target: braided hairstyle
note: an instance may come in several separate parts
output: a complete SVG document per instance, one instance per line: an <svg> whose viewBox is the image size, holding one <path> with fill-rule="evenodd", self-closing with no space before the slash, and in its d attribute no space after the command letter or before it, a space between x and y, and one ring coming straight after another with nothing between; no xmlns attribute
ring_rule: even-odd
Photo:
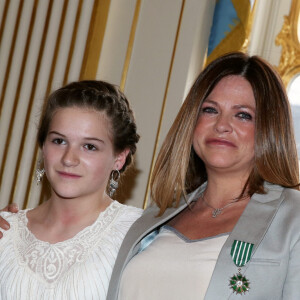
<svg viewBox="0 0 300 300"><path fill-rule="evenodd" d="M56 111L62 108L75 107L93 110L106 113L110 123L113 147L115 154L120 153L126 149L130 149L125 163L120 172L124 172L127 166L131 164L136 148L136 144L139 140L139 136L137 133L135 119L126 96L122 93L118 87L103 81L87 80L83 81L73 82L53 92L48 98L43 111L38 132L37 139L40 147L42 147L47 136L52 119Z"/></svg>

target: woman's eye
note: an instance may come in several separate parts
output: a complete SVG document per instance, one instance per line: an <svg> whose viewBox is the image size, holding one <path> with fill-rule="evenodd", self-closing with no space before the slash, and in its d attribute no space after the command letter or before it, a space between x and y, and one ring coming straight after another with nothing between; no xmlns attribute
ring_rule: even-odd
<svg viewBox="0 0 300 300"><path fill-rule="evenodd" d="M60 138L56 138L51 141L55 144L62 145L66 144L65 140Z"/></svg>
<svg viewBox="0 0 300 300"><path fill-rule="evenodd" d="M202 109L202 113L216 114L217 112L217 110L213 107L205 107L203 108Z"/></svg>
<svg viewBox="0 0 300 300"><path fill-rule="evenodd" d="M241 112L237 114L237 117L243 120L250 120L248 121L252 120L252 115L246 112Z"/></svg>
<svg viewBox="0 0 300 300"><path fill-rule="evenodd" d="M95 151L98 149L92 144L87 144L83 146L85 147L84 148L90 151Z"/></svg>

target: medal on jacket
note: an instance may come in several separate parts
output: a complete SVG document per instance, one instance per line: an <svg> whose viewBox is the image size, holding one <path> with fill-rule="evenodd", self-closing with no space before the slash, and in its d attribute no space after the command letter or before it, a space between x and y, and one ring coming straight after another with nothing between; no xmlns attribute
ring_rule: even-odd
<svg viewBox="0 0 300 300"><path fill-rule="evenodd" d="M245 294L250 288L250 283L248 279L241 273L241 267L245 266L248 262L250 260L252 251L254 244L249 243L235 240L232 245L231 252L231 256L233 260L233 261L238 268L238 273L232 276L229 281L229 285L236 294Z"/></svg>

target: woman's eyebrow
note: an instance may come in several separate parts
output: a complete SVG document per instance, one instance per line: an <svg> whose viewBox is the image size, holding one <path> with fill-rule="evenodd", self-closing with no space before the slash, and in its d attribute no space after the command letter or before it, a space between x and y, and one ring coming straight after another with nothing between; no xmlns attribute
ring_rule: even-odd
<svg viewBox="0 0 300 300"><path fill-rule="evenodd" d="M255 108L253 106L244 104L239 105L238 103L238 105L234 105L233 108L238 109L239 109L243 108L253 110L251 111L255 112Z"/></svg>

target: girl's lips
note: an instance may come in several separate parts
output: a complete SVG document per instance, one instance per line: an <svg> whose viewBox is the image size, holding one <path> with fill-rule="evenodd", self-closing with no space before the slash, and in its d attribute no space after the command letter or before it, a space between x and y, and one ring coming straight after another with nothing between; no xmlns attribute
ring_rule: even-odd
<svg viewBox="0 0 300 300"><path fill-rule="evenodd" d="M206 143L210 145L224 146L233 147L237 147L233 143L227 140L221 139L210 139L206 140Z"/></svg>
<svg viewBox="0 0 300 300"><path fill-rule="evenodd" d="M71 178L76 179L81 177L81 176L76 174L65 172L58 171L58 174L62 177L67 178Z"/></svg>

